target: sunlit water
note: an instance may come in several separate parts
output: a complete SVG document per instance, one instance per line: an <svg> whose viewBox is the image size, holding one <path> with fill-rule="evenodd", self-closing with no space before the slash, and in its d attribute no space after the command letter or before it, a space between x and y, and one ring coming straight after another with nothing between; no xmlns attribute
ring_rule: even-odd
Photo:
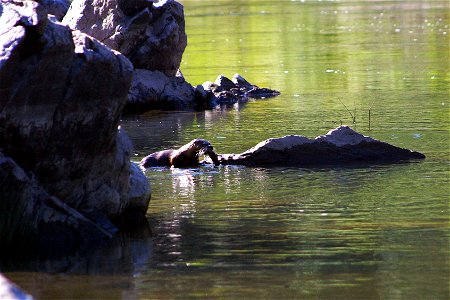
<svg viewBox="0 0 450 300"><path fill-rule="evenodd" d="M59 259L43 259L2 264L7 276L38 298L77 298L168 299L172 298L357 299L449 299L449 293L449 25L449 4L445 1L273 1L184 1L189 42L181 67L186 79L195 86L222 73L230 77L237 72L255 84L280 90L282 95L276 98L260 100L222 110L193 113L170 113L152 112L144 115L124 117L122 124L135 144L136 161L146 154L165 148L180 146L194 138L200 137L209 140L219 153L241 152L267 138L295 134L313 137L323 134L342 123L350 125L360 132L393 144L423 152L427 157L425 161L379 166L343 168L288 168L204 167L196 169L150 169L146 174L152 184L153 196L148 212L150 227L132 235L119 235L105 247Z"/></svg>

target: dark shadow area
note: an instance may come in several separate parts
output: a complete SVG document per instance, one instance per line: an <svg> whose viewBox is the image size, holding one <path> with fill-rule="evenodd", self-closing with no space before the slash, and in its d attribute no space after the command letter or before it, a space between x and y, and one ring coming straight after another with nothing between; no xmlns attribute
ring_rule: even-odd
<svg viewBox="0 0 450 300"><path fill-rule="evenodd" d="M99 240L88 245L84 245L80 248L67 252L62 251L58 253L38 251L32 252L33 248L27 248L25 244L23 249L0 249L0 271L4 273L11 272L40 272L54 274L104 274L131 275L143 269L150 262L153 251L153 241L150 227L147 222L131 229L124 229L120 231L109 240ZM50 244L47 248L51 248Z"/></svg>

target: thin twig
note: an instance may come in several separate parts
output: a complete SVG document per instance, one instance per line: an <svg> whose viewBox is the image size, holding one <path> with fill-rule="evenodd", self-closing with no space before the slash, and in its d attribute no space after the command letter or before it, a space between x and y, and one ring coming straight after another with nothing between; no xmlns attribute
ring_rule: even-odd
<svg viewBox="0 0 450 300"><path fill-rule="evenodd" d="M338 99L340 102L345 108L350 115L352 119L354 125L356 122L356 106L354 103L355 108L354 106L354 113L348 109L346 105L342 102L340 98L338 96Z"/></svg>
<svg viewBox="0 0 450 300"><path fill-rule="evenodd" d="M369 126L368 130L371 131L371 110L373 105L373 101L371 101L368 109L368 118Z"/></svg>

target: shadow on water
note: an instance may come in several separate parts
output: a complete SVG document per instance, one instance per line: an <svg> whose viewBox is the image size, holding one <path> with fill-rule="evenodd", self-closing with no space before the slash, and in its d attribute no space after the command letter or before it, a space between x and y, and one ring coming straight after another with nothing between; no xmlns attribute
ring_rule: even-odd
<svg viewBox="0 0 450 300"><path fill-rule="evenodd" d="M345 291L362 297L366 294L392 296L390 288L396 288L403 281L414 282L424 279L408 273L413 261L427 272L435 268L437 262L433 259L436 249L445 249L440 218L425 220L417 204L417 193L424 185L410 187L409 196L394 200L388 190L377 192L381 187L397 190L404 183L397 180L400 174L422 173L420 169L423 165L400 164L391 166L315 168L256 168L229 166L186 169L152 168L145 173L154 182L153 189L155 196L151 201L147 225L136 231L118 233L113 239L93 248L61 257L50 257L45 255L5 257L0 258L0 270L8 277L35 296L62 298L73 297L90 298L121 297L125 292L128 299L149 298L169 298L187 294L194 296L205 289L212 293L219 287L227 288L226 294L239 298L247 294L246 286L251 283L254 295L269 285L280 294L288 298L298 295L330 296L332 287L341 287L341 296L348 296ZM422 283L423 291L441 296L445 289L430 291ZM442 209L429 203L428 214L434 214ZM376 287L383 286L385 290Z"/></svg>
<svg viewBox="0 0 450 300"><path fill-rule="evenodd" d="M148 264L152 257L153 242L150 227L148 223L132 231L123 231L116 234L111 240L99 242L81 249L77 249L70 253L51 254L42 252L10 252L2 253L0 260L0 272L39 272L55 274L104 274L131 275L137 273Z"/></svg>
<svg viewBox="0 0 450 300"><path fill-rule="evenodd" d="M109 273L118 274L131 271L131 265L139 269L140 264L146 265L161 266L168 262L174 263L181 258L174 254L180 253L189 260L201 258L201 253L212 253L215 248L208 237L210 230L207 226L191 222L195 211L193 207L186 206L185 210L178 214L172 215L173 219L164 219L159 220L150 215L147 223L139 227L119 232L110 240L97 242L69 252L63 250L59 252L35 251L31 252L31 248L23 247L23 251L0 249L0 270L4 272L11 270L36 271L54 273ZM303 169L299 168L249 168L241 166L227 166L215 167L211 165L207 165L197 168L183 169L158 167L149 169L147 175L162 173L171 182L170 186L176 196L189 199L195 199L197 193L216 185L224 187L225 177L235 176L240 177L242 172L249 172L257 181L266 180L270 173L299 171L307 173L311 172L315 173L335 171L346 169L362 170L364 166L354 165L343 167L327 167ZM258 225L262 220L247 218L242 218L238 227L247 228L253 228L249 225ZM264 236L247 233L242 236L242 241L264 240ZM120 264L106 265L92 263L103 261L116 261L120 257ZM234 243L237 248L245 245L232 238L230 244ZM289 249L289 244L279 246L283 249ZM184 249L176 252L173 247ZM234 184L242 180L237 178ZM230 255L230 262L235 260ZM224 242L228 235L224 234Z"/></svg>
<svg viewBox="0 0 450 300"><path fill-rule="evenodd" d="M147 268L185 268L192 262L196 266L202 266L201 261L207 261L218 258L214 263L218 266L266 266L308 264L308 260L321 261L344 261L350 258L349 253L331 253L298 255L290 255L291 251L307 253L310 249L343 249L349 246L346 240L338 239L294 239L283 236L276 237L272 235L274 228L268 223L267 216L277 222L276 228L286 228L291 225L281 223L291 220L280 217L291 211L296 211L296 202L270 206L270 212L262 198L261 203L256 204L251 214L245 213L242 205L231 210L236 209L242 214L236 223L223 221L223 216L205 223L203 219L196 221L196 198L202 197L197 194L213 186L225 189L227 184L235 185L241 180L246 181L246 176L251 176L258 187L258 182L270 182L271 174L282 173L317 174L329 174L343 171L349 173L368 170L362 166L353 165L344 167L298 168L250 168L238 166L224 166L217 168L210 166L188 169L151 168L148 172L149 177L159 172L163 176L169 175L170 186L174 194L181 198L191 199L190 203L181 203L182 209L166 214L148 217L148 223L136 229L118 232L111 240L102 241L71 253L19 252L9 252L1 251L0 264L0 272L18 271L73 274L136 274ZM369 250L356 255L352 254L351 259L355 262L373 261L377 256ZM345 184L345 176L338 176L334 184ZM318 182L307 181L302 183L311 185L304 190L313 189ZM217 207L211 213L224 212L223 208ZM268 251L271 256L264 256Z"/></svg>

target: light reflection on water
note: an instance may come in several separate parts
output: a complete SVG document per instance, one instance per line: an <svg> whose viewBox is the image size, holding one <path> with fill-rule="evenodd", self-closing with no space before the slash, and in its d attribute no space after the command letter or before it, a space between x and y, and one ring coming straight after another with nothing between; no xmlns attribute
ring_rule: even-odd
<svg viewBox="0 0 450 300"><path fill-rule="evenodd" d="M210 167L191 169L149 169L146 173L153 183L153 197L149 212L150 229L134 235L119 235L105 247L58 261L42 259L23 268L53 273L44 276L27 273L7 272L8 276L39 296L58 295L65 298L77 295L102 298L106 297L133 298L211 297L216 294L233 298L251 297L284 298L300 297L327 298L408 298L415 295L432 295L439 299L445 298L446 286L441 284L447 275L447 201L443 201L442 178L447 169L426 162L359 168L323 168L319 169L279 168ZM413 185L408 178L430 178L434 180L418 180ZM56 288L41 287L49 280ZM107 287L108 292L99 293L97 287ZM78 287L86 288L83 294Z"/></svg>
<svg viewBox="0 0 450 300"><path fill-rule="evenodd" d="M445 228L447 204L439 200L443 195L432 187L443 183L422 181L412 184L404 178L425 178L433 174L433 178L439 178L439 168L433 168L431 174L426 162L375 167L367 168L344 168L320 169L219 167L211 180L204 180L210 170L196 170L188 176L198 187L188 198L178 197L184 187L177 186L176 194L170 189L155 192L162 198L153 200L151 208L161 216L151 219L156 237L163 239L156 243L154 258L162 264L155 267L176 268L184 276L176 280L189 282L199 280L207 286L178 289L187 293L203 288L211 292L218 285L233 285L238 291L223 290L229 295L258 295L258 288L268 283L273 289L272 297L278 293L286 297L297 295L326 297L333 287L346 287L346 291L339 295L346 297L348 292L361 297L403 297L410 294L403 284L426 282L435 286L427 289L423 284L412 290L439 295L445 292L447 287L431 284L447 271L435 264L446 263ZM169 271L152 289L161 290L169 278L174 279ZM195 216L184 210L190 199L196 199L192 206ZM423 279L417 272L420 268L426 270L433 279ZM154 182L162 174L148 171L147 175ZM168 207L164 199L176 198L175 206ZM176 239L164 240L165 235L175 235ZM249 284L247 275L253 277ZM229 275L235 272L245 275ZM284 282L277 287L278 280ZM434 260L436 255L443 259Z"/></svg>
<svg viewBox="0 0 450 300"><path fill-rule="evenodd" d="M254 101L228 109L194 113L173 113L151 112L144 115L124 117L123 124L135 146L135 160L157 150L180 146L197 137L208 139L219 153L241 152L270 137L298 134L311 138L325 133L341 123L351 123L351 118L342 103L356 113L355 129L374 138L426 153L426 161L391 165L341 168L250 168L229 166L182 169L155 168L145 172L152 184L153 197L148 212L149 226L138 233L118 235L104 247L60 259L44 259L1 262L0 270L38 298L114 298L137 299L199 298L334 299L449 299L448 199L449 195L448 49L449 11L447 1L184 1L189 42L182 64L183 73L191 84L198 84L224 73L230 77L239 72L251 82L280 90L283 94L277 98ZM368 110L371 106L371 132L368 127Z"/></svg>

